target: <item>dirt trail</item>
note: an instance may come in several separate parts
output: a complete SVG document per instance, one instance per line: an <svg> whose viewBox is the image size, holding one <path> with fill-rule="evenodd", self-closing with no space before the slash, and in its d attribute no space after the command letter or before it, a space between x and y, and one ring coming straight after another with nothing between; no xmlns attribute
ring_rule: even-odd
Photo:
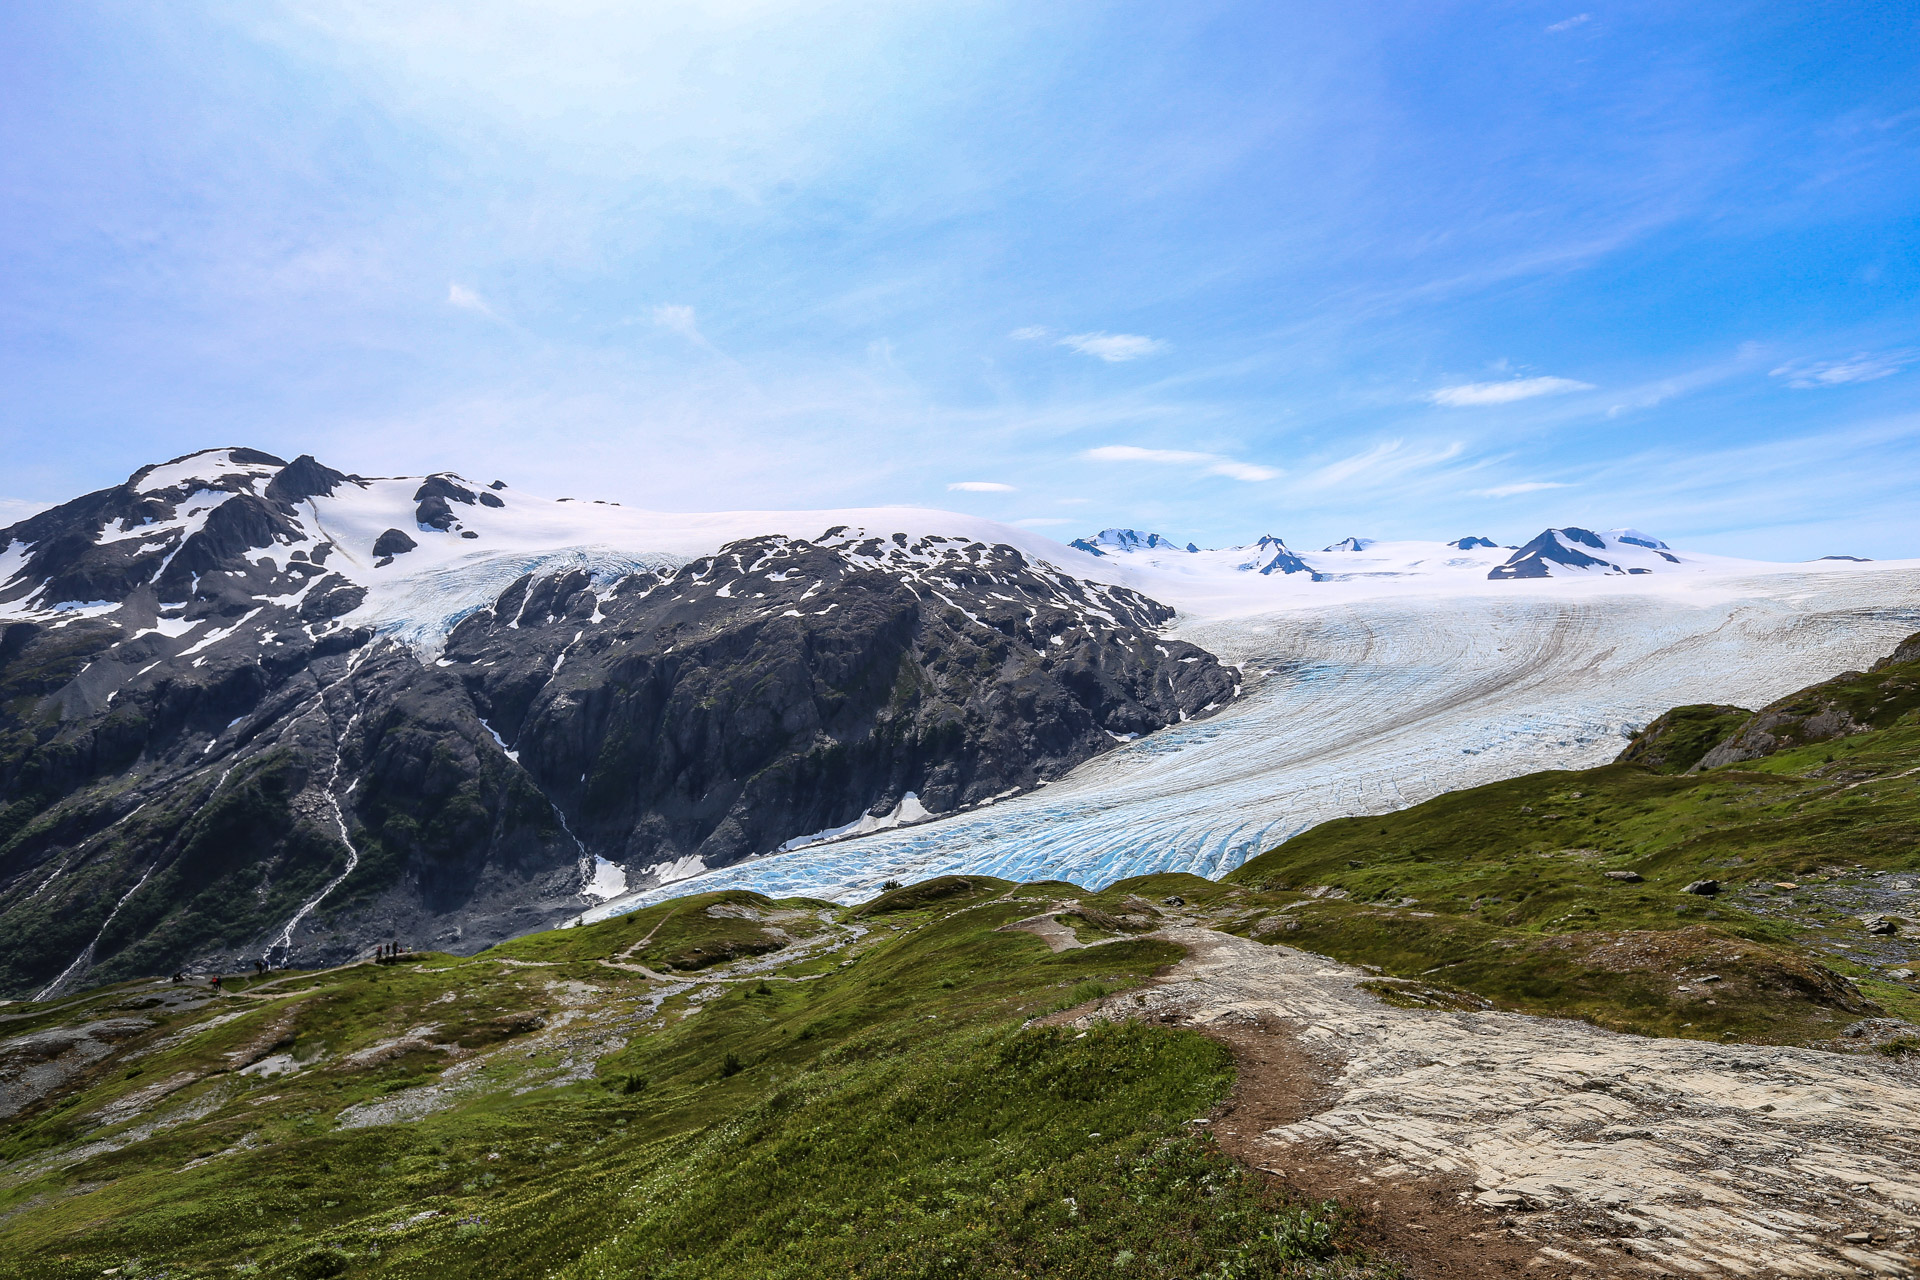
<svg viewBox="0 0 1920 1280"><path fill-rule="evenodd" d="M679 983L695 980L705 983L790 982L816 981L826 974L784 975L770 970L811 956L817 951L839 950L866 935L867 929L833 923L822 912L820 917L841 933L822 934L789 943L779 951L726 963L713 972L663 973L630 958L645 947L678 910L665 916L643 937L611 958L597 961L605 967L636 973L658 982Z"/></svg>
<svg viewBox="0 0 1920 1280"><path fill-rule="evenodd" d="M1479 1210L1495 1234L1531 1249L1548 1273L1701 1276L1912 1276L1920 1272L1920 1127L1920 1073L1891 1061L1801 1049L1646 1038L1603 1031L1579 1022L1491 1012L1446 1012L1393 1008L1358 987L1370 974L1318 956L1199 928L1175 928L1157 934L1188 948L1189 958L1140 998L1125 998L1129 1011L1178 1017L1219 1033L1244 1057L1264 1044L1274 1057L1303 1051L1319 1064L1320 1087L1274 1102L1266 1129L1239 1142L1249 1162L1292 1173L1330 1153L1346 1161L1361 1187L1404 1194L1407 1185L1451 1188L1452 1212ZM1242 1080L1241 1123L1260 1113L1258 1072Z"/></svg>
<svg viewBox="0 0 1920 1280"><path fill-rule="evenodd" d="M1071 928L1057 919L1053 913L1064 909L1057 903L1048 913L1029 917L1001 926L1001 931L1027 932L1041 938L1055 954L1066 950L1083 948L1087 945L1079 940Z"/></svg>

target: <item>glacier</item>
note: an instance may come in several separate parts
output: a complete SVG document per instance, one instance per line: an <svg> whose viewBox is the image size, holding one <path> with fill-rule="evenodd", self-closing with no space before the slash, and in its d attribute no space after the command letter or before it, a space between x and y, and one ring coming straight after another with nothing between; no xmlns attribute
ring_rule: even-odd
<svg viewBox="0 0 1920 1280"><path fill-rule="evenodd" d="M872 896L885 881L971 873L1027 880L1062 878L1093 888L1142 873L1182 870L1216 878L1258 853L1328 818L1392 812L1447 792L1539 770L1587 768L1610 761L1639 727L1673 705L1712 701L1755 707L1846 668L1863 668L1920 627L1920 566L1900 561L1879 566L1770 566L1766 573L1502 584L1419 595L1352 589L1279 607L1212 617L1184 615L1171 632L1243 668L1245 696L1218 714L1122 745L1039 790L928 823L762 857L598 905L581 918L589 922L671 897L726 887L853 902ZM1217 590L1194 593L1221 605Z"/></svg>

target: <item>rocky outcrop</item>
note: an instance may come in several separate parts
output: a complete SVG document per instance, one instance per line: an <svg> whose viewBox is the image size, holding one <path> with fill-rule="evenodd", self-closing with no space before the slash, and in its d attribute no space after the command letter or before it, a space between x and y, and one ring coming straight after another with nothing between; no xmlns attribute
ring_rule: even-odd
<svg viewBox="0 0 1920 1280"><path fill-rule="evenodd" d="M1605 552L1607 546L1598 536L1585 529L1571 527L1563 529L1549 529L1522 547L1505 563L1489 571L1488 578L1492 580L1543 578L1550 576L1550 566L1557 565L1573 568L1590 568L1619 573L1619 567L1608 560L1591 554L1582 547Z"/></svg>
<svg viewBox="0 0 1920 1280"><path fill-rule="evenodd" d="M1914 635L1865 673L1851 671L1782 698L1757 712L1728 737L1706 752L1693 769L1703 770L1760 758L1785 750L1833 740L1891 724L1920 708L1920 635Z"/></svg>
<svg viewBox="0 0 1920 1280"><path fill-rule="evenodd" d="M1637 765L1657 773L1677 774L1686 772L1753 715L1748 709L1727 705L1699 704L1674 708L1658 717L1637 733L1617 758L1616 763Z"/></svg>

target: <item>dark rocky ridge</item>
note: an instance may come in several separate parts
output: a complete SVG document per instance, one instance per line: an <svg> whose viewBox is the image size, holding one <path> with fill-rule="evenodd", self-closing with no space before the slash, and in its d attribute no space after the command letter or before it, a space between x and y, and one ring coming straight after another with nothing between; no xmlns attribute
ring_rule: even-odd
<svg viewBox="0 0 1920 1280"><path fill-rule="evenodd" d="M599 582L584 570L528 574L455 627L441 656L422 655L356 621L374 545L337 547L321 531L314 507L375 484L316 462L233 449L177 461L0 530L0 789L0 990L14 996L203 961L233 964L268 951L314 964L393 938L469 950L577 913L597 855L624 865L637 886L652 867L722 864L898 807L909 791L936 815L1056 777L1125 738L1203 713L1235 696L1235 678L1204 651L1156 635L1172 611L1132 592L1069 579L1003 545L832 532L811 543L770 537L738 543L665 577L645 572ZM465 512L512 505L514 498L443 475L418 484L405 541L462 536Z"/></svg>
<svg viewBox="0 0 1920 1280"><path fill-rule="evenodd" d="M1235 680L1199 648L1155 636L1172 611L1134 593L1038 572L1013 548L939 539L850 540L836 530L817 543L765 538L734 544L664 580L633 574L597 592L584 571L518 582L452 632L442 659L466 683L475 705L595 851L637 868L696 856L710 867L778 847L783 841L893 810L909 794L937 814L1036 785L1111 747L1116 737L1143 734L1232 698Z"/></svg>

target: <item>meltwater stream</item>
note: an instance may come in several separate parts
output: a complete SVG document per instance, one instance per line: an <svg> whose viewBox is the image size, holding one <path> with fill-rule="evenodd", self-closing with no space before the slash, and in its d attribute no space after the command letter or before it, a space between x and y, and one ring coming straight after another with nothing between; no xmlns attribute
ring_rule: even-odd
<svg viewBox="0 0 1920 1280"><path fill-rule="evenodd" d="M1809 573L1717 582L1699 591L1609 595L1378 599L1185 625L1177 634L1245 668L1245 696L1211 719L1179 724L1101 756L1036 792L930 823L756 859L602 904L586 913L591 921L674 896L732 887L853 902L872 896L882 882L970 872L1026 881L1057 878L1096 888L1133 875L1175 869L1216 878L1284 839L1330 818L1391 812L1439 794L1542 769L1591 767L1612 760L1635 729L1673 705L1713 701L1755 707L1847 668L1864 668L1920 627L1920 571Z"/></svg>

